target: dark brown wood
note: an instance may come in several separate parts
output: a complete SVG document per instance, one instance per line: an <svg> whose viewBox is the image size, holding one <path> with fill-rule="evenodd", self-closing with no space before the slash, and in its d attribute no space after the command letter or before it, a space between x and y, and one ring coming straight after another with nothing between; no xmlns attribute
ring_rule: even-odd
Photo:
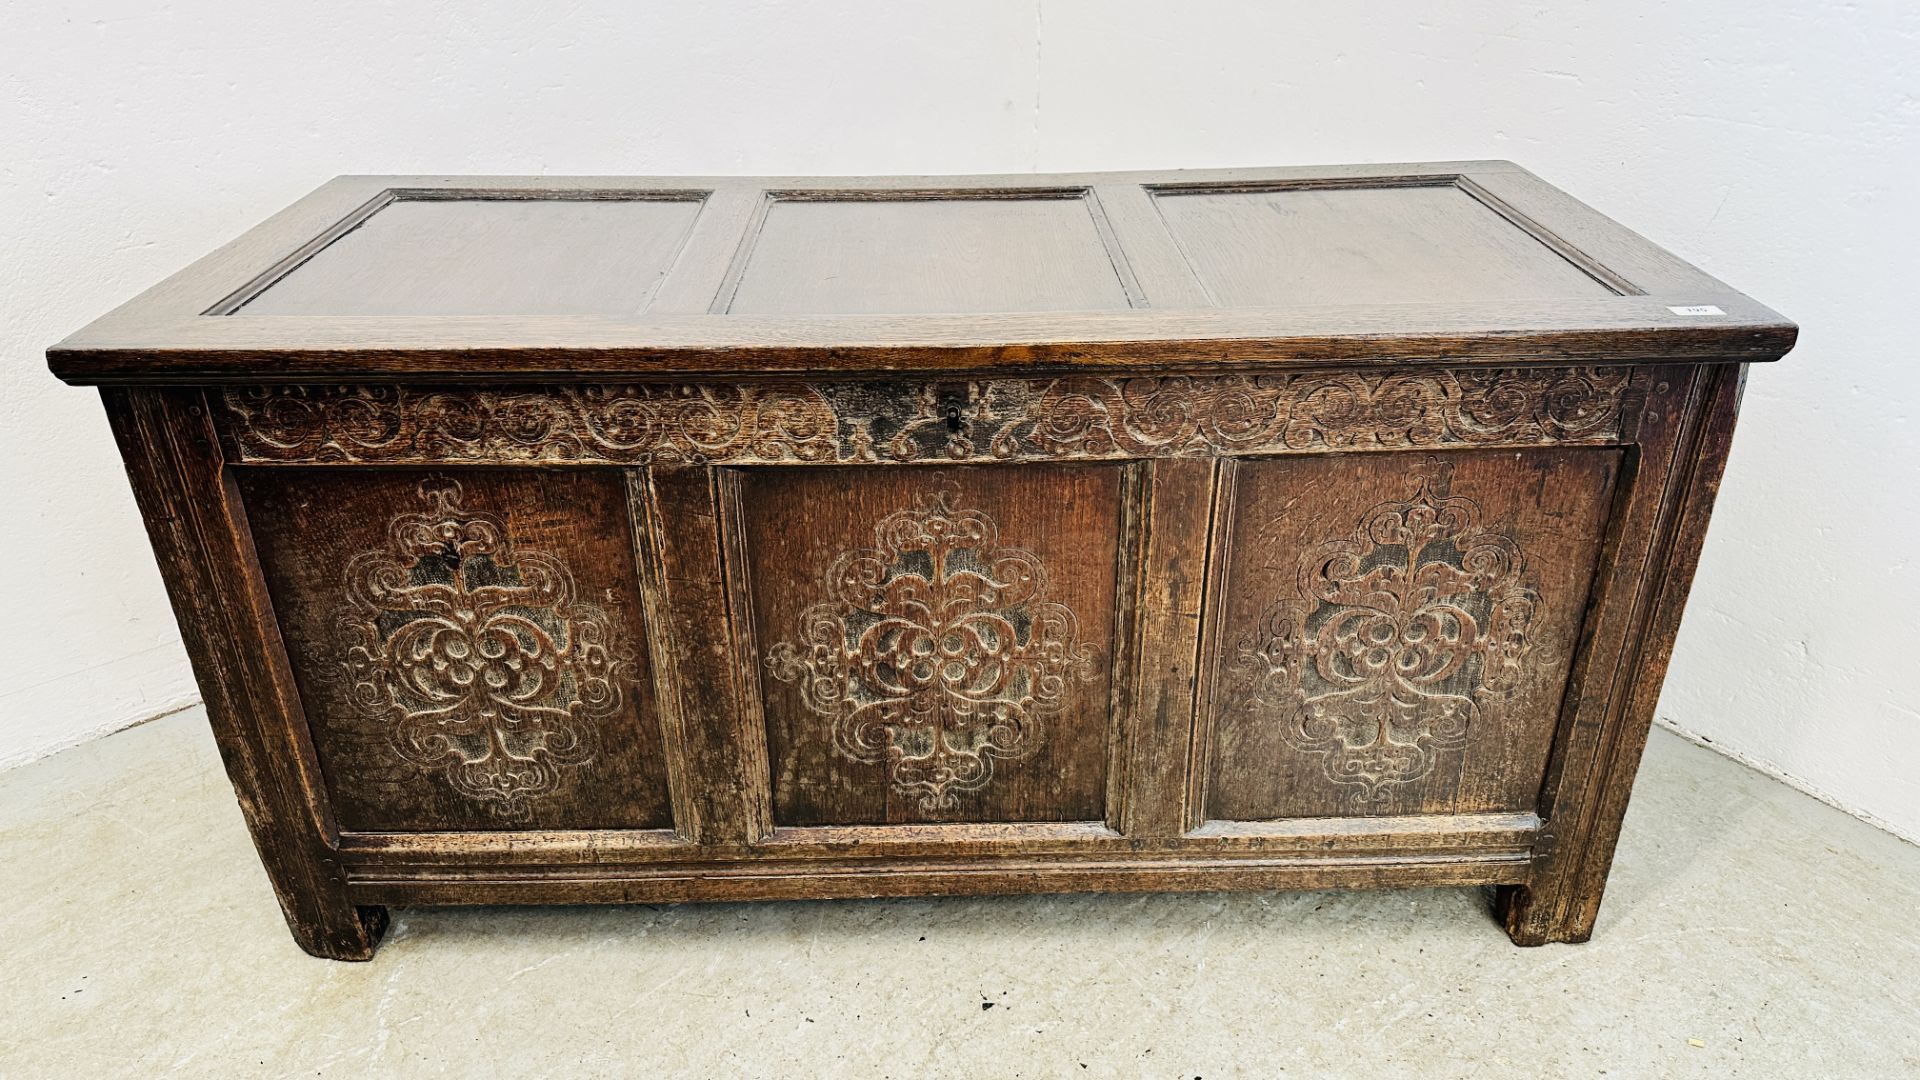
<svg viewBox="0 0 1920 1080"><path fill-rule="evenodd" d="M1007 859L995 865L924 860L878 872L868 867L845 868L818 862L786 867L776 863L718 868L709 866L613 875L503 875L487 878L411 873L400 879L376 871L356 880L353 896L362 903L385 905L468 905L482 884L489 902L500 904L664 903L706 901L813 900L939 895L948 896L1065 892L1195 891L1458 886L1510 881L1525 876L1525 857L1424 853L1375 858L1344 856L1200 858L1165 864L1134 859L1083 862Z"/></svg>
<svg viewBox="0 0 1920 1080"><path fill-rule="evenodd" d="M640 567L664 726L670 733L668 761L679 833L704 845L737 848L769 835L772 829L765 732L759 718L756 660L747 643L747 622L735 605L743 599L736 566L729 566L728 528L733 524L723 513L722 480L711 469L663 468L634 474L635 526L643 552Z"/></svg>
<svg viewBox="0 0 1920 1080"><path fill-rule="evenodd" d="M1573 298L1620 292L1511 221L1456 182L1392 186L1166 186L1155 189L1155 203L1210 297L1222 307Z"/></svg>
<svg viewBox="0 0 1920 1080"><path fill-rule="evenodd" d="M701 196L657 198L477 199L405 198L380 206L355 228L313 254L234 309L248 316L471 316L638 315L674 263L701 208Z"/></svg>
<svg viewBox="0 0 1920 1080"><path fill-rule="evenodd" d="M618 470L385 470L249 468L234 473L254 522L256 544L334 811L343 829L358 831L468 830L504 827L665 829L673 827L641 614L624 478Z"/></svg>
<svg viewBox="0 0 1920 1080"><path fill-rule="evenodd" d="M734 281L714 302L715 312L733 314L856 314L1110 310L1129 307L1129 290L1101 236L1105 224L1084 190L1024 198L944 198L940 199L769 197L760 226L736 260Z"/></svg>
<svg viewBox="0 0 1920 1080"><path fill-rule="evenodd" d="M961 822L1097 821L1105 818L1121 467L1110 465L1031 465L1000 468L752 469L738 475L747 577L759 647L777 826Z"/></svg>
<svg viewBox="0 0 1920 1080"><path fill-rule="evenodd" d="M1532 810L1538 798L1612 497L1620 456L1614 449L1465 450L1446 455L1348 454L1238 462L1235 467L1215 649L1207 817L1225 820Z"/></svg>
<svg viewBox="0 0 1920 1080"><path fill-rule="evenodd" d="M1217 460L1185 458L1144 463L1139 469L1131 528L1123 528L1123 566L1132 572L1122 578L1121 604L1129 617L1122 623L1129 631L1117 650L1116 674L1117 812L1108 816L1129 837L1177 837L1200 822L1196 805L1189 797L1200 639L1199 629L1209 571L1209 533Z"/></svg>
<svg viewBox="0 0 1920 1080"><path fill-rule="evenodd" d="M382 907L356 905L347 895L347 878L336 850L338 830L322 792L318 767L259 570L246 515L229 473L223 467L205 397L195 390L113 389L101 392L183 636L226 769L293 937L311 955L343 960L368 960L387 926L387 914Z"/></svg>
<svg viewBox="0 0 1920 1080"><path fill-rule="evenodd" d="M655 384L481 388L348 386L246 387L221 394L230 452L238 462L315 464L590 463L644 465L1089 460L1294 453L1363 448L1401 448L1559 443L1612 444L1622 433L1632 367L1321 372L1254 376L1190 376L1027 380L836 382L778 380L737 385Z"/></svg>
<svg viewBox="0 0 1920 1080"><path fill-rule="evenodd" d="M1587 941L1592 934L1637 766L1646 741L1730 446L1747 368L1740 364L1669 371L1659 385L1685 387L1686 398L1662 396L1650 404L1639 430L1644 454L1656 457L1641 468L1664 472L1646 480L1638 511L1645 523L1647 550L1644 562L1618 560L1610 607L1626 625L1618 664L1587 673L1581 682L1605 697L1607 711L1564 740L1568 760L1551 784L1547 806L1556 825L1541 853L1532 881L1499 891L1498 906L1512 939L1523 945ZM1581 712L1590 711L1590 701L1580 700Z"/></svg>
<svg viewBox="0 0 1920 1080"><path fill-rule="evenodd" d="M102 390L237 793L296 938L318 956L366 958L393 903L645 902L1095 890L1491 885L1516 943L1588 937L1732 432L1744 362L1777 358L1793 343L1792 325L1506 162L1028 177L789 179L343 178L50 351L56 372Z"/></svg>
<svg viewBox="0 0 1920 1080"><path fill-rule="evenodd" d="M1303 362L1497 364L1545 362L1774 359L1793 345L1793 324L1504 161L1303 168L929 178L714 178L344 177L49 350L54 371L73 382L227 382L711 378L822 371L872 375L908 370L987 374L1106 370L1124 372L1270 369ZM704 199L686 244L648 309L633 316L504 315L247 315L248 303L341 234L342 222L370 221L412 200L543 199ZM1399 212L1394 195L1445 199L1454 229L1409 233L1376 258L1388 301L1352 297L1242 295L1224 283L1249 280L1251 251L1201 247L1239 242L1234 229L1180 236L1150 202L1283 197L1276 189L1332 189L1326 198L1363 199L1407 229L1423 229L1424 216ZM882 311L791 283L768 286L814 311L728 312L776 201L781 211L905 215L932 234L916 265L897 249ZM1023 205L1091 221L1106 258L1093 259L1092 240L1047 239L1045 303L995 293L1007 260L992 244L1028 243L1002 221L972 233L954 218ZM1434 248L1464 235L1502 268L1474 269ZM1322 217L1316 237L1342 265L1354 266ZM431 258L443 238L418 237L429 250L395 252L406 259ZM1582 287L1541 291L1535 270ZM634 275L653 275L658 263L635 258ZM1218 277L1224 295L1208 296L1205 273ZM1454 278L1474 283L1470 298L1451 290ZM548 295L545 282L526 281L535 295Z"/></svg>

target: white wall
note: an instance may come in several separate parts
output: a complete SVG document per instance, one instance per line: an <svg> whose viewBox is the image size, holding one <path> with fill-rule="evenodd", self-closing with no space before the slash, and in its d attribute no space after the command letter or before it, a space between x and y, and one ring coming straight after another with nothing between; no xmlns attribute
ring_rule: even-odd
<svg viewBox="0 0 1920 1080"><path fill-rule="evenodd" d="M1914 411L1920 368L1911 358L1920 165L1920 8L1908 2L1523 3L1454 5L1288 5L1137 2L594 4L181 3L7 4L0 19L0 221L0 478L10 519L0 533L7 617L0 621L0 763L23 760L191 698L191 682L96 402L44 374L43 347L338 172L732 173L1011 171L1511 157L1803 323L1802 346L1783 363L1757 370L1661 715L1912 837L1920 835L1920 711L1904 692L1920 669L1920 505Z"/></svg>

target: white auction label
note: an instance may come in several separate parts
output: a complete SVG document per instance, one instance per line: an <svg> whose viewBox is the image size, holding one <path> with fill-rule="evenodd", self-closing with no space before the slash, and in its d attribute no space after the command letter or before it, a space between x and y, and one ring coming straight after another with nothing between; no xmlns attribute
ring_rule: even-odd
<svg viewBox="0 0 1920 1080"><path fill-rule="evenodd" d="M1720 307L1713 305L1691 305L1689 306L1669 306L1668 310L1677 315L1688 316L1722 316L1726 314Z"/></svg>

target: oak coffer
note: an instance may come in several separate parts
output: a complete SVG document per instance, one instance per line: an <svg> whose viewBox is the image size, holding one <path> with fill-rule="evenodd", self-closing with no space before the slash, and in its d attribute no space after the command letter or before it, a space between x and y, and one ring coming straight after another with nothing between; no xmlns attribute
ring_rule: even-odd
<svg viewBox="0 0 1920 1080"><path fill-rule="evenodd" d="M240 803L297 941L316 956L367 959L393 905L820 898L1043 891L1487 885L1515 942L1581 941L1589 935L1732 433L1745 367L1791 348L1793 325L1508 162L951 179L342 177L49 351L58 376L100 386Z"/></svg>

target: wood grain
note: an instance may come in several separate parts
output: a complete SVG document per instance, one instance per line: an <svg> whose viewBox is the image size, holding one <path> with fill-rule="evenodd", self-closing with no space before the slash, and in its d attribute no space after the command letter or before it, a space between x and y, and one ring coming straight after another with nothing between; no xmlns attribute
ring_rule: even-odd
<svg viewBox="0 0 1920 1080"><path fill-rule="evenodd" d="M1427 186L1361 187L1214 191L1164 187L1155 194L1156 205L1212 301L1220 307L1537 299L1605 295L1611 290L1453 184Z"/></svg>
<svg viewBox="0 0 1920 1080"><path fill-rule="evenodd" d="M1407 455L1344 455L1239 463L1225 520L1219 632L1214 651L1208 818L1243 820L1378 814L1523 812L1535 810L1620 465L1617 451L1597 449Z"/></svg>
<svg viewBox="0 0 1920 1080"><path fill-rule="evenodd" d="M640 570L657 673L657 694L669 733L668 755L678 833L708 847L737 849L771 834L773 826L764 728L750 627L737 606L744 601L736 540L738 495L708 468L661 468L632 475L641 552Z"/></svg>
<svg viewBox="0 0 1920 1080"><path fill-rule="evenodd" d="M745 252L733 293L715 302L719 311L743 314L864 314L1125 309L1129 300L1083 194L1073 197L965 199L771 199L757 234Z"/></svg>
<svg viewBox="0 0 1920 1080"><path fill-rule="evenodd" d="M456 470L451 472L249 469L235 472L255 527L259 554L334 810L343 828L360 831L462 830L504 827L664 829L672 826L645 633L642 629L623 479L615 470Z"/></svg>
<svg viewBox="0 0 1920 1080"><path fill-rule="evenodd" d="M763 178L344 177L49 350L50 366L68 381L401 381L415 379L717 378L785 372L1002 374L1076 370L1147 372L1279 370L1328 362L1374 364L1775 359L1791 347L1796 329L1783 318L1506 162L1445 162L1408 165L965 177ZM505 288L516 293L484 311L364 315L328 295L325 314L260 314L297 296L302 275L323 275L389 214L415 214L432 199L531 214L585 200L601 215L622 204L661 226L626 252L587 256L530 280L476 263L446 269L446 281L398 284L395 297ZM447 258L450 236L429 228L404 247L357 248L382 260L354 277L392 275ZM702 192L712 192L649 307L635 306L663 265L666 238ZM1289 217L1244 207L1304 202L1318 209ZM1717 305L1719 316L1676 315L1673 306ZM349 281L354 302L380 303ZM604 253L599 236L575 246Z"/></svg>
<svg viewBox="0 0 1920 1080"><path fill-rule="evenodd" d="M1129 571L1120 593L1126 634L1116 655L1115 680L1120 692L1114 710L1117 723L1115 823L1129 837L1172 837L1199 823L1199 815L1189 796L1199 664L1200 625L1213 552L1208 549L1217 462L1205 460L1150 462L1138 467L1130 529L1123 529L1123 564Z"/></svg>
<svg viewBox="0 0 1920 1080"><path fill-rule="evenodd" d="M246 316L475 316L638 315L672 266L701 207L700 199L395 199L238 307Z"/></svg>
<svg viewBox="0 0 1920 1080"><path fill-rule="evenodd" d="M451 386L315 386L238 388L222 394L221 429L236 460L263 463L598 463L645 465L1083 460L1260 455L1346 449L1613 443L1632 405L1630 367L1469 371L1427 368L1256 376L1240 375L1025 380L840 382L765 380L736 384L646 384L480 388Z"/></svg>
<svg viewBox="0 0 1920 1080"><path fill-rule="evenodd" d="M1422 855L1195 859L1163 864L1134 859L1067 863L1051 860L1008 860L1000 864L927 860L894 868L756 865L648 868L599 874L518 872L386 875L375 872L355 881L350 892L358 903L390 905L462 905L482 893L498 904L667 903L679 902L855 899L889 897L994 895L1060 892L1156 892L1352 888L1425 888L1511 882L1527 876L1526 855L1430 853Z"/></svg>
<svg viewBox="0 0 1920 1080"><path fill-rule="evenodd" d="M343 960L369 960L389 921L384 907L358 904L347 895L347 877L334 848L338 827L321 791L318 767L257 563L245 510L222 465L202 394L190 391L106 390L103 399L193 666L226 770L293 938L310 955Z"/></svg>
<svg viewBox="0 0 1920 1080"><path fill-rule="evenodd" d="M1120 476L1116 467L1031 466L1019 468L744 470L739 475L748 579L762 664L777 824L781 826L956 821L1080 821L1103 819L1108 753Z"/></svg>
<svg viewBox="0 0 1920 1080"><path fill-rule="evenodd" d="M1645 412L1638 431L1649 474L1640 479L1613 542L1626 550L1616 561L1607 599L1591 621L1597 658L1619 660L1579 672L1569 699L1574 730L1563 734L1547 787L1550 821L1531 881L1499 892L1498 906L1512 940L1521 945L1587 941L1592 935L1638 762L1646 741L1730 447L1746 372L1742 365L1670 370L1660 385L1674 387Z"/></svg>

